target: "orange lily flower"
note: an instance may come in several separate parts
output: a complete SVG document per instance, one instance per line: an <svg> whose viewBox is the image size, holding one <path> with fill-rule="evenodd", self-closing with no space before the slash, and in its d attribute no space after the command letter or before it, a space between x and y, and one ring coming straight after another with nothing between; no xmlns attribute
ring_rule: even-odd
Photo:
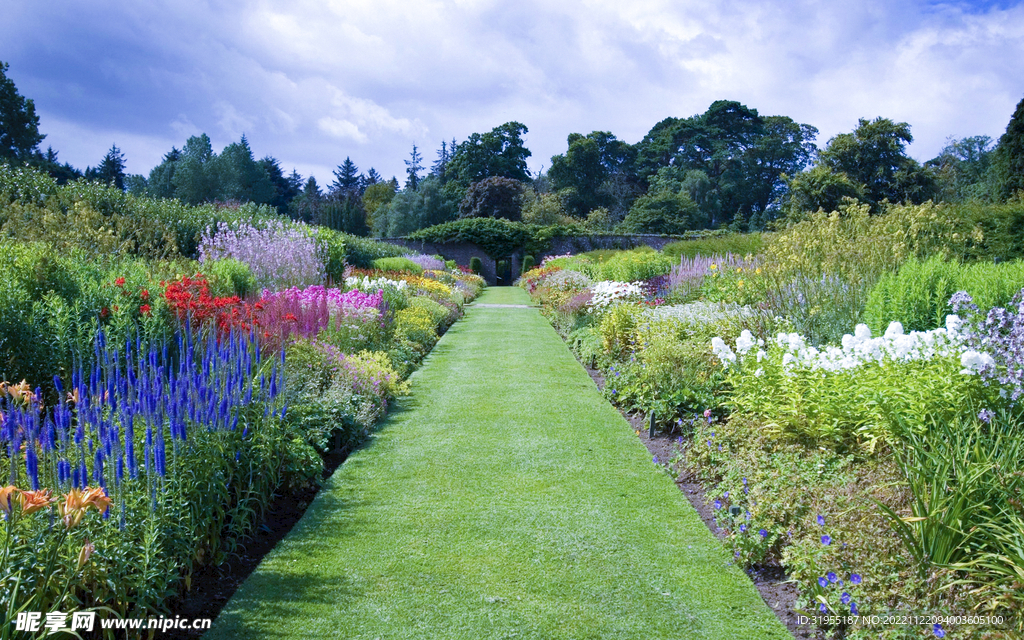
<svg viewBox="0 0 1024 640"><path fill-rule="evenodd" d="M60 504L58 508L66 527L70 529L77 525L81 520L84 515L86 508L84 501L85 494L81 490L74 488L66 494L64 503Z"/></svg>
<svg viewBox="0 0 1024 640"><path fill-rule="evenodd" d="M112 505L112 500L107 496L101 487L97 487L93 489L87 489L83 501L83 505L86 509L91 506L101 513L105 512Z"/></svg>
<svg viewBox="0 0 1024 640"><path fill-rule="evenodd" d="M29 515L50 505L57 501L48 490L38 490L36 491L23 491L21 494L21 507L23 515Z"/></svg>

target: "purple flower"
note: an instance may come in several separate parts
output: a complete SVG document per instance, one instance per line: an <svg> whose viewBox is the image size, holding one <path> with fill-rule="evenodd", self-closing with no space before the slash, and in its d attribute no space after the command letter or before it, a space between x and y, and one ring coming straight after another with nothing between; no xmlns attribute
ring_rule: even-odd
<svg viewBox="0 0 1024 640"><path fill-rule="evenodd" d="M816 519L819 526L824 526L825 524L825 518L820 514L818 514Z"/></svg>
<svg viewBox="0 0 1024 640"><path fill-rule="evenodd" d="M824 588L828 586L829 582L827 578L823 576L824 577L819 577L818 582L820 586L820 587Z"/></svg>
<svg viewBox="0 0 1024 640"><path fill-rule="evenodd" d="M656 455L654 456L653 457L652 461L654 464L658 464L659 462L658 456Z"/></svg>
<svg viewBox="0 0 1024 640"><path fill-rule="evenodd" d="M936 637L943 638L946 634L941 624L935 623L933 626L933 632Z"/></svg>
<svg viewBox="0 0 1024 640"><path fill-rule="evenodd" d="M850 605L850 611L852 615L858 615L858 610L857 606L855 602L851 602Z"/></svg>
<svg viewBox="0 0 1024 640"><path fill-rule="evenodd" d="M850 578L850 582L853 584L861 584L862 580L862 577L858 574L851 574Z"/></svg>
<svg viewBox="0 0 1024 640"><path fill-rule="evenodd" d="M729 493L727 490L723 495L724 498L728 499L729 495Z"/></svg>
<svg viewBox="0 0 1024 640"><path fill-rule="evenodd" d="M722 507L722 505L721 501L716 499L714 502L714 508L719 511Z"/></svg>
<svg viewBox="0 0 1024 640"><path fill-rule="evenodd" d="M826 546L831 544L832 539L831 538L828 534L821 536L821 543Z"/></svg>
<svg viewBox="0 0 1024 640"><path fill-rule="evenodd" d="M762 528L763 529L760 529L758 533L763 537L761 538L766 538L768 537L768 533L766 529Z"/></svg>
<svg viewBox="0 0 1024 640"><path fill-rule="evenodd" d="M831 583L835 583L838 579L836 574L833 572L828 572L827 577L829 582Z"/></svg>
<svg viewBox="0 0 1024 640"><path fill-rule="evenodd" d="M842 604L847 605L851 602L852 598L848 592L843 592L841 596L840 600Z"/></svg>
<svg viewBox="0 0 1024 640"><path fill-rule="evenodd" d="M827 612L827 608L825 604L823 603L822 602L819 606L819 610L823 613L825 613Z"/></svg>
<svg viewBox="0 0 1024 640"><path fill-rule="evenodd" d="M990 424L995 415L994 412L988 409L982 409L978 414L978 419L986 423Z"/></svg>
<svg viewBox="0 0 1024 640"><path fill-rule="evenodd" d="M748 483L747 478L745 477L742 478L742 483L743 485L747 485Z"/></svg>
<svg viewBox="0 0 1024 640"><path fill-rule="evenodd" d="M740 524L739 529L741 533L745 533L747 529L747 525L745 524Z"/></svg>

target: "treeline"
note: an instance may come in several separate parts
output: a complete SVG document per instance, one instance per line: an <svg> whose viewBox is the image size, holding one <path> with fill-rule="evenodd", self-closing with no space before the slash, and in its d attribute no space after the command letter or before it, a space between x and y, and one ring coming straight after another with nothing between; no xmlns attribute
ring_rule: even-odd
<svg viewBox="0 0 1024 640"><path fill-rule="evenodd" d="M415 144L407 160L404 184L383 178L373 167L363 173L349 156L335 169L332 183L321 187L313 177L303 178L294 169L288 175L273 156L256 160L245 137L215 154L207 135L190 137L181 149L172 148L147 176L125 174L124 154L114 145L96 166L82 171L58 162L55 150L39 151L40 135L32 101L20 96L0 65L0 159L28 163L48 172L60 182L77 179L98 180L138 195L177 199L189 204L220 202L267 204L289 217L358 235L402 236L427 227L466 217L496 217L542 225L579 225L592 232L671 233L727 227L742 231L763 229L779 218L798 220L811 211L834 211L848 197L876 210L888 203L1004 203L1024 189L1024 99L1017 107L999 143L984 135L950 140L938 156L922 164L907 155L906 146L913 141L910 125L885 118L861 119L855 130L832 137L821 150L816 143L818 129L785 116L764 116L737 101L715 101L704 113L682 118L670 117L654 125L641 141L630 145L610 132L570 133L565 152L552 157L549 171L532 177L525 161L532 155L522 139L528 127L511 121L484 133L473 133L464 142L443 141L429 167Z"/></svg>

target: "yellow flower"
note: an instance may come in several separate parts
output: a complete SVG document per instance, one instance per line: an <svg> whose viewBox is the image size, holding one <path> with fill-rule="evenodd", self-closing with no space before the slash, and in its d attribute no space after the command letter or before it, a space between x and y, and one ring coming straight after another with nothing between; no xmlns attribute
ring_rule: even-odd
<svg viewBox="0 0 1024 640"><path fill-rule="evenodd" d="M717 265L713 263L709 265L709 270L715 270L717 269Z"/></svg>
<svg viewBox="0 0 1024 640"><path fill-rule="evenodd" d="M743 280L739 280L737 284L738 288L742 288L744 285L744 284Z"/></svg>
<svg viewBox="0 0 1024 640"><path fill-rule="evenodd" d="M102 513L113 503L105 494L102 488L98 487L93 489L87 487L84 492L77 489L71 489L65 497L65 502L58 507L66 528L71 529L79 524L87 510L91 507Z"/></svg>

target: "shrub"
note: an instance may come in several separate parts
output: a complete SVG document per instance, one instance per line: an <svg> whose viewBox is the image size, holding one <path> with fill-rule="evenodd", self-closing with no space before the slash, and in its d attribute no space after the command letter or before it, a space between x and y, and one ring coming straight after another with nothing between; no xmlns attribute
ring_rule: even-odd
<svg viewBox="0 0 1024 640"><path fill-rule="evenodd" d="M971 295L975 304L985 313L994 307L1006 305L1017 291L1024 287L1024 262L995 264L987 263L964 264L946 261L940 256L933 256L923 261L913 258L904 263L896 273L886 273L869 293L864 314L865 321L873 331L878 331L892 321L901 321L906 329L925 330L942 325L950 312L949 299L957 291L964 290Z"/></svg>
<svg viewBox="0 0 1024 640"><path fill-rule="evenodd" d="M256 279L248 265L232 258L225 258L209 261L202 266L208 277L212 295L225 297L234 296L241 298L257 293Z"/></svg>
<svg viewBox="0 0 1024 640"><path fill-rule="evenodd" d="M686 257L692 259L701 256L707 257L721 255L733 254L739 256L755 255L761 252L764 245L764 237L762 233L740 234L724 232L715 232L719 234L690 240L684 240L671 243L663 247L662 252L669 257L676 258Z"/></svg>
<svg viewBox="0 0 1024 640"><path fill-rule="evenodd" d="M401 310L396 315L396 333L417 346L420 353L424 353L432 348L437 339L434 322L429 311L421 307L410 307Z"/></svg>
<svg viewBox="0 0 1024 640"><path fill-rule="evenodd" d="M600 265L600 278L606 280L615 280L621 282L632 282L651 279L657 276L668 274L673 266L670 258L647 247L639 249L617 253Z"/></svg>
<svg viewBox="0 0 1024 640"><path fill-rule="evenodd" d="M535 264L535 258L531 255L527 255L523 257L522 268L523 274L533 268Z"/></svg>
<svg viewBox="0 0 1024 640"><path fill-rule="evenodd" d="M372 264L372 268L384 271L406 271L418 274L423 273L423 267L413 260L406 257L390 257L375 259Z"/></svg>
<svg viewBox="0 0 1024 640"><path fill-rule="evenodd" d="M472 256L470 260L470 264L469 266L472 273L476 275L480 275L482 271L482 262L480 258L476 256Z"/></svg>
<svg viewBox="0 0 1024 640"><path fill-rule="evenodd" d="M359 268L371 268L373 260L386 257L399 257L412 253L409 249L396 245L341 233L335 232L345 246L345 257L350 265ZM336 280L340 279L336 276L332 275Z"/></svg>

